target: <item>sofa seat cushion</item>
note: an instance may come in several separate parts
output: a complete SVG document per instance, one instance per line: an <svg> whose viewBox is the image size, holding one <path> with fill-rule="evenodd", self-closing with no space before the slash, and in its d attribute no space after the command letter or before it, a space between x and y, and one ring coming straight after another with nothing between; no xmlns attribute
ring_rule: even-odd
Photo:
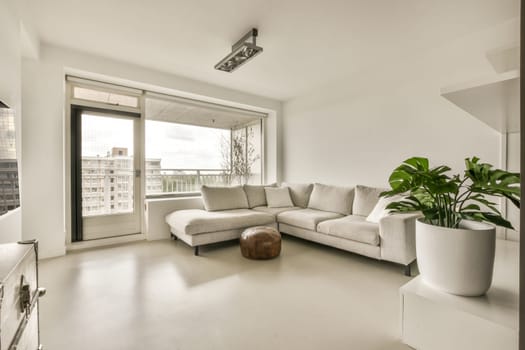
<svg viewBox="0 0 525 350"><path fill-rule="evenodd" d="M303 209L299 207L286 207L272 208L265 206L260 206L252 209L252 210L256 211L270 214L276 216L281 213L286 211Z"/></svg>
<svg viewBox="0 0 525 350"><path fill-rule="evenodd" d="M173 230L189 235L245 228L249 227L275 223L275 217L271 214L259 212L247 209L241 209L218 211L209 211L197 209L190 209L172 212L166 216L166 221Z"/></svg>
<svg viewBox="0 0 525 350"><path fill-rule="evenodd" d="M379 225L366 221L365 217L353 215L350 215L345 217L333 220L323 221L317 225L317 231L330 235L376 246L378 246L380 242L379 229Z"/></svg>
<svg viewBox="0 0 525 350"><path fill-rule="evenodd" d="M327 220L339 218L343 217L343 215L336 213L332 212L328 212L319 210L306 208L307 209L302 209L289 211L285 211L277 215L277 222L287 224L293 226L315 231L318 223Z"/></svg>

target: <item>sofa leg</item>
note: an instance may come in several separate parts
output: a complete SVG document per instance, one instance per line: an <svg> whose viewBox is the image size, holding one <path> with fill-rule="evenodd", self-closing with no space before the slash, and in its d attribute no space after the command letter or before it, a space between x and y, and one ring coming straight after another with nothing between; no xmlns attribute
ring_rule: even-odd
<svg viewBox="0 0 525 350"><path fill-rule="evenodd" d="M171 234L171 236L172 240L176 241L178 239L176 235L175 234Z"/></svg>
<svg viewBox="0 0 525 350"><path fill-rule="evenodd" d="M195 246L194 249L194 254L195 256L199 256L199 246Z"/></svg>
<svg viewBox="0 0 525 350"><path fill-rule="evenodd" d="M406 276L411 277L411 263L407 264L409 265L405 265L404 270L405 277Z"/></svg>

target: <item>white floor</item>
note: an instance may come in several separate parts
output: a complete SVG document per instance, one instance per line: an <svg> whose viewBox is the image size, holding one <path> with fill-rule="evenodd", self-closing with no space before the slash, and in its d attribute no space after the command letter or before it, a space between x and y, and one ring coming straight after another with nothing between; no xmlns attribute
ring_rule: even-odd
<svg viewBox="0 0 525 350"><path fill-rule="evenodd" d="M399 307L399 287L408 281L400 266L363 257L290 237L284 237L282 254L279 258L267 261L253 261L242 258L237 242L229 242L202 248L202 257L193 257L191 249L179 241L143 242L71 253L64 257L42 261L39 282L49 290L41 302L41 339L46 349L58 350L149 349L207 349L247 350L266 349L324 349L389 350L410 349L400 342Z"/></svg>

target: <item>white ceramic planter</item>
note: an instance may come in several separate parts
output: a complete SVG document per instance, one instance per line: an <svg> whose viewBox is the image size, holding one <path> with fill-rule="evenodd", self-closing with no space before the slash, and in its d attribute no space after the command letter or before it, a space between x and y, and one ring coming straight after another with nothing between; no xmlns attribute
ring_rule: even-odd
<svg viewBox="0 0 525 350"><path fill-rule="evenodd" d="M419 218L416 222L416 252L419 270L425 283L439 290L453 294L464 296L479 296L485 294L490 287L492 281L495 251L495 242L496 236L495 227L484 223L469 221L463 221L458 229L447 228L426 224Z"/></svg>

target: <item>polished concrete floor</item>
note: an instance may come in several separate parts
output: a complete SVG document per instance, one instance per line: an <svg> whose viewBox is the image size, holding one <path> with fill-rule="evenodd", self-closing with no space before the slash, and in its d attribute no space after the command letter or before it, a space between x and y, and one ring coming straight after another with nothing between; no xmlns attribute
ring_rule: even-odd
<svg viewBox="0 0 525 350"><path fill-rule="evenodd" d="M282 254L279 258L267 261L253 261L242 258L237 242L228 242L202 248L201 257L193 257L191 249L179 241L142 242L70 253L66 256L42 261L40 273L41 285L47 287L48 292L41 302L41 339L46 349L56 350L155 349L230 349L284 349L367 350L383 349L393 350L410 349L399 341L399 287L408 281L400 266L363 257L290 237L284 237Z"/></svg>

